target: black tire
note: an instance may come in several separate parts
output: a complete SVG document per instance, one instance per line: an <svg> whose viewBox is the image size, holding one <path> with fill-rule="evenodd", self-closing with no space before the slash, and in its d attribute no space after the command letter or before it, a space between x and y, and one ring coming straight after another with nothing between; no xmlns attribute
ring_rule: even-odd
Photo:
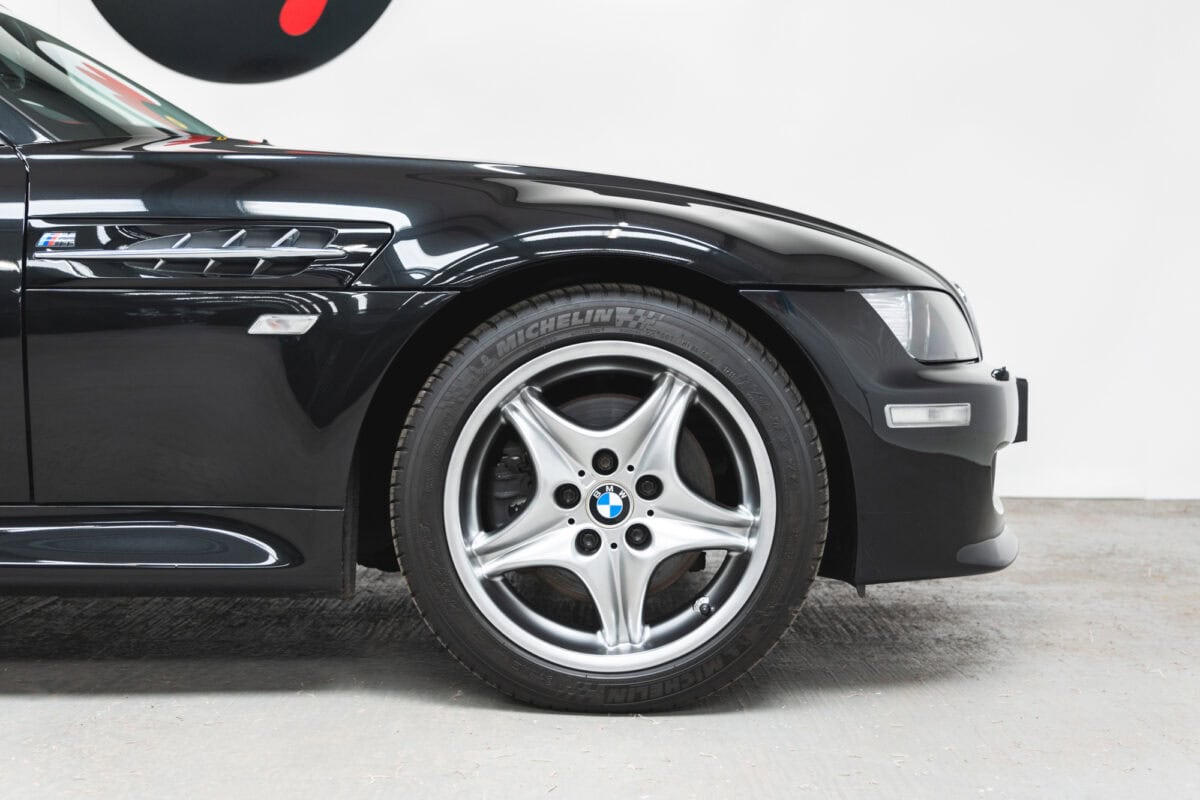
<svg viewBox="0 0 1200 800"><path fill-rule="evenodd" d="M629 285L591 285L545 293L501 312L464 337L435 369L413 404L397 446L392 479L392 524L396 548L414 600L428 625L450 652L477 676L512 697L547 708L581 711L648 711L682 707L729 685L765 656L793 621L814 579L825 542L828 513L827 475L820 443L808 409L782 366L757 340L721 313L673 293ZM598 673L564 667L521 648L489 622L467 592L453 562L443 520L443 493L451 452L467 417L491 386L520 365L556 348L596 339L647 342L698 363L730 389L754 421L765 441L775 484L776 523L766 565L748 601L735 618L701 646L665 664L634 672ZM512 333L538 330L540 335L513 344ZM619 314L587 314L588 309L621 309Z"/></svg>

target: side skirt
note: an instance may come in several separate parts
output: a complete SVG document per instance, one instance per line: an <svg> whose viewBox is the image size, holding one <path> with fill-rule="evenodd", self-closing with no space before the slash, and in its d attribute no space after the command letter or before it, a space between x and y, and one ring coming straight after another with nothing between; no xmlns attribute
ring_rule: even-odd
<svg viewBox="0 0 1200 800"><path fill-rule="evenodd" d="M171 595L343 595L353 590L347 581L343 509L257 508L253 507L55 506L1 506L0 511L0 594Z"/></svg>

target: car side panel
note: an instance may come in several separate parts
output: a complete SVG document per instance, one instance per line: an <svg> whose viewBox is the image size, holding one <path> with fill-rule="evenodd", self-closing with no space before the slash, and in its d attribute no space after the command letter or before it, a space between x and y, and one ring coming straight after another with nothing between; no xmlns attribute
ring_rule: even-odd
<svg viewBox="0 0 1200 800"><path fill-rule="evenodd" d="M403 292L139 291L66 289L27 292L29 380L36 502L46 504L128 504L343 507L356 439L375 386L416 327L450 297L446 293ZM263 314L316 314L317 323L303 336L250 336L247 329Z"/></svg>

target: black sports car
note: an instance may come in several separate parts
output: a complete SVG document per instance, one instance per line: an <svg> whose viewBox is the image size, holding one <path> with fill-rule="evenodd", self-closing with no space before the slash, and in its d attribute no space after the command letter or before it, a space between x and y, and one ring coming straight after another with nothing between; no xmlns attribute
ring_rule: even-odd
<svg viewBox="0 0 1200 800"><path fill-rule="evenodd" d="M0 591L11 593L351 594L358 564L405 573L415 602L448 649L484 680L520 699L555 708L632 710L678 706L723 687L759 660L790 624L817 574L857 585L979 573L1006 567L1018 550L994 495L995 452L1025 438L1026 384L984 361L965 296L919 260L829 222L735 198L645 181L512 165L312 153L229 139L74 48L7 15L0 19L0 442Z"/></svg>

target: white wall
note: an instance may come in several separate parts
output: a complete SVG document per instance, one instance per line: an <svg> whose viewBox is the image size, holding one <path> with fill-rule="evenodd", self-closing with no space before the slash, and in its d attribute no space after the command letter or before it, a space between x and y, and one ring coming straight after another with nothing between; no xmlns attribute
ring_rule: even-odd
<svg viewBox="0 0 1200 800"><path fill-rule="evenodd" d="M580 168L701 186L801 210L854 227L915 254L966 287L981 321L987 358L1032 379L1031 441L1002 455L1001 490L1012 495L1200 497L1200 314L1196 228L1200 213L1199 4L1188 0L1018 0L1002 3L952 1L614 0L600 4L557 0L398 0L355 49L316 71L278 84L234 86L198 82L154 65L119 38L86 0L6 0L13 12L60 35L229 133L297 146L493 160Z"/></svg>

